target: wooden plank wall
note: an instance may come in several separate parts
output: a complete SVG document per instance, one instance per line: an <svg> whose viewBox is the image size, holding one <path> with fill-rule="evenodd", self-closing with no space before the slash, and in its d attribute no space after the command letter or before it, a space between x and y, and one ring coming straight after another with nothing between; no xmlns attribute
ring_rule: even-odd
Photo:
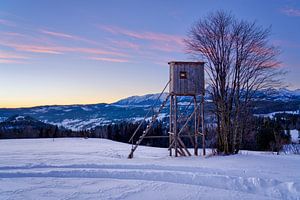
<svg viewBox="0 0 300 200"><path fill-rule="evenodd" d="M187 96L202 95L202 94L204 90L204 63L198 62L170 62L170 80L171 78L170 87L170 93L171 93L175 95ZM180 71L188 73L187 74L187 79L181 79L180 76Z"/></svg>

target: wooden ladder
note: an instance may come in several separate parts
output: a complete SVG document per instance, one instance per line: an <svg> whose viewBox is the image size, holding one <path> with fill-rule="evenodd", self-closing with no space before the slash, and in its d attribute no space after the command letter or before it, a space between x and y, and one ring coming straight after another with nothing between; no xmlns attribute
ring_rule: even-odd
<svg viewBox="0 0 300 200"><path fill-rule="evenodd" d="M149 132L156 121L158 117L159 114L165 106L170 96L169 93L161 105L159 109L156 114L153 115L149 125L148 124L146 128L143 132L143 133L136 142L137 143L133 144L133 139L135 135L141 127L146 118L144 118L144 119L140 124L130 139L129 142L132 142L132 146L130 154L129 153L128 158L133 158L133 154L134 152L141 143L146 136ZM153 107L152 108L153 110Z"/></svg>

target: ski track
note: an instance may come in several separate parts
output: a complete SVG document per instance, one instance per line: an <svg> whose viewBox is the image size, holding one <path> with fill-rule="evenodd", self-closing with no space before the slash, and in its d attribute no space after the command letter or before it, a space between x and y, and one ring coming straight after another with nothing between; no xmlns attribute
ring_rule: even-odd
<svg viewBox="0 0 300 200"><path fill-rule="evenodd" d="M300 196L300 186L292 182L281 182L275 179L266 179L255 177L228 176L221 173L211 173L200 171L202 169L166 166L148 165L100 165L89 164L84 165L72 165L50 166L44 165L17 167L0 167L0 178L27 178L25 177L39 178L49 177L56 178L100 178L111 179L134 180L166 182L179 184L194 185L220 189L224 190L241 191L245 193L256 194L268 197L288 199L298 196L289 196L289 194L295 194ZM133 193L141 192L139 191L134 191Z"/></svg>
<svg viewBox="0 0 300 200"><path fill-rule="evenodd" d="M112 200L121 199L129 200L152 199L241 199L275 199L300 200L300 179L295 169L299 169L299 157L293 156L278 156L256 153L224 157L214 157L202 160L200 157L178 158L167 157L165 149L144 147L140 147L139 151L134 159L128 161L126 157L131 146L106 140L57 139L57 142L48 142L51 140L12 140L0 141L0 180L0 200L37 199L60 199L64 200L83 199L108 199Z"/></svg>

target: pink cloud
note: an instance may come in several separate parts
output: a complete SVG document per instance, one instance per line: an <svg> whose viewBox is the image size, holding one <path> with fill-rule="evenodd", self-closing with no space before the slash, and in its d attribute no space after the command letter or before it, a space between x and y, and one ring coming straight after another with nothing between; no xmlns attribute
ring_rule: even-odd
<svg viewBox="0 0 300 200"><path fill-rule="evenodd" d="M74 53L82 53L87 54L104 55L121 56L125 57L129 55L126 54L121 52L115 51L104 50L99 48L78 47L57 46L57 45L36 44L22 44L13 42L5 41L0 41L0 45L7 46L12 48L18 51L22 51L36 53L57 54L61 54L73 52Z"/></svg>
<svg viewBox="0 0 300 200"><path fill-rule="evenodd" d="M168 42L172 42L177 44L179 45L183 45L183 39L181 36L166 34L162 33L150 32L141 32L133 31L126 29L114 26L98 26L102 29L111 33L116 34L120 34L124 35L138 39L147 40Z"/></svg>
<svg viewBox="0 0 300 200"><path fill-rule="evenodd" d="M153 44L148 47L151 49L160 51L169 52L182 52L182 46L179 46L175 44L163 43L155 43L157 44Z"/></svg>
<svg viewBox="0 0 300 200"><path fill-rule="evenodd" d="M10 53L0 52L0 59L29 59L29 57L21 55L15 54Z"/></svg>
<svg viewBox="0 0 300 200"><path fill-rule="evenodd" d="M63 33L50 31L46 30L40 30L40 32L51 36L66 38L71 39L78 39L78 37L71 35Z"/></svg>
<svg viewBox="0 0 300 200"><path fill-rule="evenodd" d="M63 33L61 32L57 32L41 29L40 32L47 35L61 38L65 39L69 39L79 41L85 42L91 44L97 45L98 43L95 41L89 39L74 35L70 34Z"/></svg>
<svg viewBox="0 0 300 200"><path fill-rule="evenodd" d="M28 63L23 61L17 60L4 59L0 59L0 64L23 64Z"/></svg>
<svg viewBox="0 0 300 200"><path fill-rule="evenodd" d="M41 45L34 45L18 44L12 44L11 47L12 47L19 51L31 52L35 53L39 53L56 54L61 54L64 52L61 52L58 48L45 46Z"/></svg>
<svg viewBox="0 0 300 200"><path fill-rule="evenodd" d="M20 33L14 32L2 32L1 34L8 36L15 37L26 37L26 35Z"/></svg>
<svg viewBox="0 0 300 200"><path fill-rule="evenodd" d="M129 60L125 59L116 58L112 58L98 57L88 57L88 59L93 60L101 61L110 62L125 63L129 62Z"/></svg>
<svg viewBox="0 0 300 200"><path fill-rule="evenodd" d="M112 43L117 46L123 48L135 49L136 50L140 49L140 45L138 45L138 44L126 41L115 40L111 40L111 44Z"/></svg>
<svg viewBox="0 0 300 200"><path fill-rule="evenodd" d="M118 38L114 39L108 38L103 38L102 42L96 42L80 36L59 31L54 31L43 28L44 29L34 29L34 34L26 34L15 32L0 32L1 35L0 40L0 45L8 47L15 50L16 52L15 56L20 56L19 58L6 55L6 57L2 56L0 50L0 59L6 60L4 62L12 62L12 60L22 59L22 55L16 53L29 52L27 55L32 55L32 59L35 54L49 54L58 55L69 54L78 55L93 60L108 62L123 63L134 62L134 59L140 59L147 55L149 55L154 60L160 60L162 52L181 52L183 45L182 37L175 35L171 35L162 33L148 32L138 32L111 26L107 26L102 28L114 34L129 36L128 40ZM70 40L63 43L61 39ZM138 41L134 39L144 40L142 41ZM77 41L82 41L82 43L78 43Z"/></svg>
<svg viewBox="0 0 300 200"><path fill-rule="evenodd" d="M292 8L284 8L280 10L283 14L290 16L300 17L300 9Z"/></svg>
<svg viewBox="0 0 300 200"><path fill-rule="evenodd" d="M0 19L0 25L2 25L14 27L16 26L15 23L12 22L8 20L2 19Z"/></svg>
<svg viewBox="0 0 300 200"><path fill-rule="evenodd" d="M130 48L135 50L139 50L138 54L141 50L144 54L150 50L165 52L183 52L184 44L183 37L181 36L168 34L145 31L143 32L134 31L114 26L105 26L99 25L98 27L108 32L113 34L122 35L130 37L134 39L144 40L145 42L142 44L137 45L130 42L113 42L113 43L122 48Z"/></svg>
<svg viewBox="0 0 300 200"><path fill-rule="evenodd" d="M73 48L69 47L63 47L60 49L70 52L77 52L89 54L107 55L122 56L127 57L125 56L129 56L127 54L119 52L113 51L102 50L98 48L91 48L77 47Z"/></svg>
<svg viewBox="0 0 300 200"><path fill-rule="evenodd" d="M15 52L1 51L0 52L0 63L11 64L9 63L19 64L17 63L22 64L27 62L24 61L30 58L27 56L22 55L14 53Z"/></svg>

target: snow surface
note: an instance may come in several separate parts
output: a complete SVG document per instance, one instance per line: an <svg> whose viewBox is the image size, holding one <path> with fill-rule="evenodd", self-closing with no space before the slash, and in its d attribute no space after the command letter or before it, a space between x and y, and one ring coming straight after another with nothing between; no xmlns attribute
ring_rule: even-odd
<svg viewBox="0 0 300 200"><path fill-rule="evenodd" d="M84 130L88 130L92 128L97 126L104 125L111 123L111 121L110 120L106 120L103 118L94 118L90 119L83 120L79 119L65 119L61 122L51 122L47 120L43 120L44 123L47 123L58 126L62 126L71 130L76 131Z"/></svg>
<svg viewBox="0 0 300 200"><path fill-rule="evenodd" d="M298 110L294 111L280 111L264 114L254 114L254 116L262 117L266 117L266 118L268 117L272 119L277 114L293 114L297 115L295 114L300 114L300 111Z"/></svg>
<svg viewBox="0 0 300 200"><path fill-rule="evenodd" d="M102 199L189 199L300 199L300 156L292 155L274 155L270 153L244 151L240 154L232 156L196 157L169 157L167 150L163 148L143 147L138 148L133 159L126 159L130 149L130 145L102 139L62 138L60 139L34 139L0 140L0 199Z"/></svg>
<svg viewBox="0 0 300 200"><path fill-rule="evenodd" d="M299 136L300 138L299 131L296 129L292 129L294 130L290 130L291 137L291 141L294 143L299 143L300 139Z"/></svg>
<svg viewBox="0 0 300 200"><path fill-rule="evenodd" d="M0 122L2 122L6 120L8 118L6 117L0 117Z"/></svg>

